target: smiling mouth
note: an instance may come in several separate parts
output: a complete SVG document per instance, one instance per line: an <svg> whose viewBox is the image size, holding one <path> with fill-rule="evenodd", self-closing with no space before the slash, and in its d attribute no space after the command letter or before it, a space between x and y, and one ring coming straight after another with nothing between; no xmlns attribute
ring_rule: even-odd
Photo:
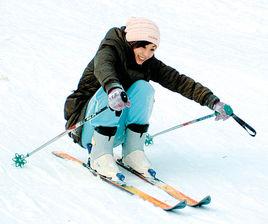
<svg viewBox="0 0 268 224"><path fill-rule="evenodd" d="M144 57L138 56L140 60L144 61L146 59Z"/></svg>
<svg viewBox="0 0 268 224"><path fill-rule="evenodd" d="M139 56L137 56L137 59L139 60L137 60L140 64L144 62L146 59L146 58Z"/></svg>

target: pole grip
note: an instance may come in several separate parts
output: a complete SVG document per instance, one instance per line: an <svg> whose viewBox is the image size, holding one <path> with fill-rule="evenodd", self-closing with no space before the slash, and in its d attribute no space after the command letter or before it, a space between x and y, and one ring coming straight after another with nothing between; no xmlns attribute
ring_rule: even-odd
<svg viewBox="0 0 268 224"><path fill-rule="evenodd" d="M121 98L124 103L127 103L128 101L128 97L125 91L121 92Z"/></svg>

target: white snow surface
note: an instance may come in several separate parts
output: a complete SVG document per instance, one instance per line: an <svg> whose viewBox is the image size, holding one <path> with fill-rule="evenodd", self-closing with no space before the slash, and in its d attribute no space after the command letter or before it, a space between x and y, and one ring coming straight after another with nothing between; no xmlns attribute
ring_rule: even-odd
<svg viewBox="0 0 268 224"><path fill-rule="evenodd" d="M201 1L195 0L146 0L125 1L85 0L74 1L68 0L0 0L0 95L1 99L0 114L1 139L0 146L0 224L41 224L130 223L254 223L268 223L268 180L267 173L268 155L267 132L268 94L267 90L268 56L268 5L266 0ZM55 150L64 150L86 161L88 153L66 136L28 158L25 168L16 168L11 161L15 153L25 154L64 131L63 105L67 96L75 89L84 69L95 53L100 42L109 28L124 25L129 16L139 16L151 18L159 25L161 32L161 42L156 57L211 89L222 101L231 105L237 115L255 128L258 136L253 138L232 119L216 122L212 119L188 126L155 138L154 145L146 148L146 152L158 173L158 177L172 184L185 193L197 199L210 194L212 198L211 204L203 208L187 208L174 212L165 212L140 199L125 193L103 182L78 165L58 159L50 153ZM167 128L212 113L209 109L165 89L158 84L152 83L156 90L155 103L149 132L153 134ZM176 203L169 195L123 171L130 183L168 203ZM121 149L115 148L115 155L120 156Z"/></svg>

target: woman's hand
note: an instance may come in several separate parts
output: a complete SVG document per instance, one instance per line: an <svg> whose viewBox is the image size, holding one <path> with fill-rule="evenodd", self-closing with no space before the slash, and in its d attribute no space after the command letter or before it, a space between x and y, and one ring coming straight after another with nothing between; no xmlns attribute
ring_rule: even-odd
<svg viewBox="0 0 268 224"><path fill-rule="evenodd" d="M113 88L113 89L109 91L108 96L108 104L111 109L115 111L120 111L124 109L126 107L130 107L130 102L126 93L123 89L119 88Z"/></svg>
<svg viewBox="0 0 268 224"><path fill-rule="evenodd" d="M231 106L228 105L224 103L219 101L220 102L218 102L213 106L213 110L214 110L219 113L216 116L215 120L217 120L217 121L222 119L224 121L228 119L233 113L233 111L231 107Z"/></svg>

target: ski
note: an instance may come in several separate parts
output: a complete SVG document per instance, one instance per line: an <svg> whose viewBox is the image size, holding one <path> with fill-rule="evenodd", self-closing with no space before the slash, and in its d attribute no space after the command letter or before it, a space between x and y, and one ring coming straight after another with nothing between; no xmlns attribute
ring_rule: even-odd
<svg viewBox="0 0 268 224"><path fill-rule="evenodd" d="M182 201L186 201L187 206L195 207L199 207L204 205L208 205L211 201L211 197L209 195L198 201L184 194L170 185L159 179L155 177L146 177L142 174L138 172L130 167L123 164L122 159L118 159L117 162L117 164L147 182L155 186L156 186L167 193L174 198L179 200Z"/></svg>
<svg viewBox="0 0 268 224"><path fill-rule="evenodd" d="M67 160L73 161L88 169L94 176L97 176L102 180L122 190L123 190L132 195L135 195L146 201L150 202L152 204L166 211L172 211L176 209L181 209L185 207L186 205L186 201L181 201L174 205L169 205L153 197L146 193L131 185L128 185L126 182L122 181L114 181L102 175L101 175L94 170L86 163L72 156L65 152L59 151L53 151L52 154L60 158Z"/></svg>

